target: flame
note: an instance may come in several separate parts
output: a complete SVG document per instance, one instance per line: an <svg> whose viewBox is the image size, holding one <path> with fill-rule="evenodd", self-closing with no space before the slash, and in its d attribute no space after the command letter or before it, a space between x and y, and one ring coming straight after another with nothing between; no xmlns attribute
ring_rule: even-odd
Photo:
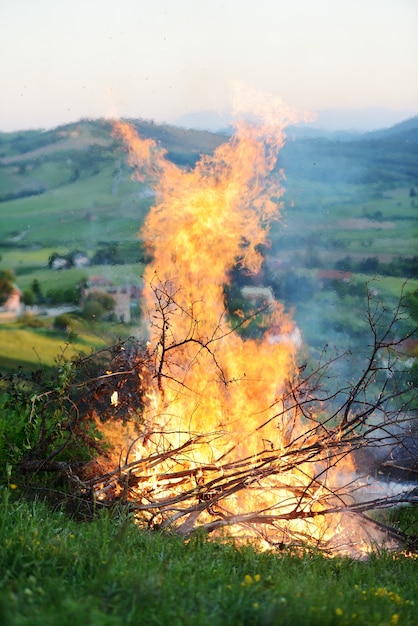
<svg viewBox="0 0 418 626"><path fill-rule="evenodd" d="M152 321L150 343L159 358L164 359L160 382L165 391L155 410L155 415L164 420L164 427L178 434L178 445L192 433L223 433L240 455L245 447L251 455L259 451L261 438L254 439L253 434L262 420L267 421L266 407L275 405L285 383L295 370L295 345L290 341L272 344L268 339L243 341L227 319L224 290L229 281L229 273L237 263L255 273L260 269L262 258L257 249L267 239L269 222L278 217L278 200L284 192L279 177L269 176L276 165L278 152L284 142L283 120L297 120L298 112L288 107L284 116L280 103L268 102L270 120L251 125L237 122L237 130L231 141L220 146L211 157L202 157L193 170L185 171L165 160L163 151L151 140L141 140L132 128L122 123L116 123L116 132L128 145L131 165L135 166L138 177L154 186L159 201L146 218L142 236L155 258L145 271L145 300ZM285 334L293 329L294 324L285 314L282 306L277 302L270 306L270 326ZM270 424L264 436L274 441L274 447L285 445L287 424ZM223 441L207 452L211 461L224 452ZM171 360L166 347L186 342ZM165 311L161 312L161 304L155 299L162 298Z"/></svg>
<svg viewBox="0 0 418 626"><path fill-rule="evenodd" d="M315 461L315 437L296 411L283 405L286 388L297 379L295 325L281 304L272 299L263 315L269 319L263 338L243 339L226 312L225 287L236 264L255 274L260 270L262 259L258 247L267 241L271 220L279 219L284 176L277 169L277 158L285 139L285 126L310 117L272 96L260 100L259 95L236 83L234 92L235 132L231 139L217 148L212 156L202 156L193 170L185 170L168 161L164 150L153 140L140 138L132 126L119 121L114 124L115 133L125 144L136 178L153 188L157 199L146 219L141 235L154 258L145 270L144 308L150 321L148 343L154 377L148 390L141 435L122 445L128 466L137 475L131 490L148 522L173 524L184 534L199 523L212 531L223 526L226 519L236 537L265 538L267 544L285 542L288 534L320 541L352 534L337 513L329 525L323 512L331 507L331 463L323 454L321 463ZM302 444L307 448L312 445L312 460L297 464L291 460ZM270 522L273 534L266 538L265 523ZM242 120L250 112L251 122ZM341 459L347 452L342 448Z"/></svg>

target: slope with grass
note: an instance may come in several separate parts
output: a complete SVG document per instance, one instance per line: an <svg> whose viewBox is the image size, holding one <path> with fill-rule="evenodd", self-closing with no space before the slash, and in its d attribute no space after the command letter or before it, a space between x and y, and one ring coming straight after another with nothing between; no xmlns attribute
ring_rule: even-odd
<svg viewBox="0 0 418 626"><path fill-rule="evenodd" d="M69 521L62 510L52 512L39 501L29 501L17 496L21 487L12 481L1 488L0 527L0 621L5 626L71 625L78 622L86 626L132 624L202 626L254 625L267 626L286 624L290 626L352 624L363 626L414 626L418 593L415 574L417 561L405 555L376 554L365 562L325 557L312 551L297 553L291 551L259 553L248 546L240 548L228 542L211 542L199 534L186 542L176 535L139 530L124 511L104 512L91 522Z"/></svg>

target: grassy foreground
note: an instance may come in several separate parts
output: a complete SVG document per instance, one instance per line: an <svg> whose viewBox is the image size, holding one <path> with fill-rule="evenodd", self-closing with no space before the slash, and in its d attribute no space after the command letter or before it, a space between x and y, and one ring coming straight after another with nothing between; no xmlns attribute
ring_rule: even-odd
<svg viewBox="0 0 418 626"><path fill-rule="evenodd" d="M63 626L77 624L88 626L139 625L263 625L286 624L295 626L361 624L388 626L415 624L417 601L416 560L401 555L375 554L366 563L346 559L328 559L311 551L299 557L286 551L277 554L257 552L250 547L237 547L230 543L212 543L199 536L186 542L177 536L139 530L126 515L103 514L91 522L78 523L68 519L62 511L51 512L40 502L30 502L18 497L19 488L12 484L0 488L0 623L4 626Z"/></svg>

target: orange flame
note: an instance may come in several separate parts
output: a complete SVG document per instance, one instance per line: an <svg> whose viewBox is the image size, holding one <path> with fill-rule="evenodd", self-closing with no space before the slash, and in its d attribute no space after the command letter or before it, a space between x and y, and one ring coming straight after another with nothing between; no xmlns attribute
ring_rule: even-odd
<svg viewBox="0 0 418 626"><path fill-rule="evenodd" d="M242 339L226 313L225 290L231 270L238 264L255 273L260 269L262 258L258 250L268 236L270 221L279 217L283 175L276 171L278 153L284 142L284 126L309 117L273 98L260 100L255 92L244 91L238 83L235 89L236 132L230 140L217 148L212 156L202 156L192 171L181 169L166 159L164 151L152 140L139 138L134 128L122 122L115 122L114 131L127 147L130 161L137 178L155 189L157 200L146 219L141 235L153 254L153 261L145 269L145 304L150 322L149 333L150 352L155 358L155 386L149 390L144 419L150 433L131 448L131 458L141 460L173 448L185 450L181 455L158 467L159 477L149 469L149 488L159 486L159 496L169 499L176 485L188 492L202 480L208 468L224 466L225 462L238 466L241 459L260 458L271 450L286 456L291 442L296 442L306 428L294 413L281 410L282 397L288 381L298 377L295 362L297 347L292 339L295 324L277 301L271 301L268 312L270 326L261 339ZM257 480L238 492L233 489L218 502L218 511L232 513L242 524L238 533L247 533L246 515L249 510L269 515L288 513L305 506L311 521L296 519L287 522L300 530L301 537L336 533L336 524L330 532L320 515L322 494L327 492L327 486L311 479L312 470L306 463L295 469L289 461L287 470L283 468L265 478L259 472ZM212 520L207 511L197 510L181 524L184 532L202 515L206 524ZM297 501L298 487L310 499L306 506ZM251 123L242 122L242 117L248 109L253 117ZM188 483L183 471L195 468ZM191 439L199 439L199 445L187 447Z"/></svg>
<svg viewBox="0 0 418 626"><path fill-rule="evenodd" d="M250 445L252 454L257 452L261 440L248 442L246 438L260 425L260 419L267 421L266 408L275 404L283 386L294 370L295 345L289 340L274 344L268 341L250 340L244 341L232 330L225 314L224 286L229 282L228 275L237 262L252 272L259 271L262 259L256 247L267 240L269 222L278 216L278 200L283 192L279 176L269 176L276 165L278 151L284 142L283 115L278 108L276 117L269 102L270 121L251 125L240 123L231 141L220 146L211 157L203 156L192 171L182 170L164 159L164 152L151 140L141 141L132 128L120 123L116 123L116 132L129 146L130 162L142 178L144 170L155 187L159 201L147 217L142 235L154 255L154 262L147 267L145 274L147 305L151 315L155 307L155 288L157 278L176 302L168 317L165 341L172 345L179 345L187 339L194 339L183 347L181 361L176 350L176 363L170 362L169 375L164 371L164 397L156 410L160 416L170 407L164 425L179 433L227 431L229 440L233 437L235 446ZM285 314L281 305L274 303L270 308L271 323L284 334L292 329L293 323ZM275 447L283 444L286 425L273 424L267 437L273 438ZM153 324L150 341L154 348L160 345L163 319ZM297 113L287 107L286 120L297 119ZM206 351L201 348L210 340L210 348Z"/></svg>

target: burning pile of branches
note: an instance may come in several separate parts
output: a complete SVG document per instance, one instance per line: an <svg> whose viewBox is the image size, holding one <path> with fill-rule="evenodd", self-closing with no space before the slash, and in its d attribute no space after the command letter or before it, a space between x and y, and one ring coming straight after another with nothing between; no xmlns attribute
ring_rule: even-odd
<svg viewBox="0 0 418 626"><path fill-rule="evenodd" d="M242 433L246 446L229 429L200 432L186 428L173 430L171 421L158 414L149 419L150 405L145 401L141 422L135 434L130 428L115 428L115 421L101 424L105 437L114 442L109 464L104 456L94 464L95 472L78 483L81 492L103 505L122 500L128 503L139 523L148 527L170 529L186 535L198 528L219 537L225 529L241 540L258 540L263 546L276 546L312 544L322 549L358 555L369 550L376 543L399 547L405 539L399 532L382 526L364 514L368 511L416 501L416 491L411 484L392 485L360 477L356 471L355 453L371 446L393 446L396 441L393 428L401 420L406 424L412 397L399 387L395 377L383 376L377 396L375 386L378 371L383 371L381 353L392 355L391 372L395 369L396 347L387 328L380 337L378 328L379 312L368 310L374 341L367 366L355 383L330 394L323 387L323 381L335 360L330 360L302 379L287 380L279 399L258 416L258 425L253 432ZM149 382L153 380L158 394L163 398L165 385L174 383L171 374L178 353L191 343L195 349L195 359L202 352L208 353L218 371L218 385L226 389L230 385L245 384L245 381L228 380L216 360L217 344L222 345L223 334L204 341L193 332L179 343L168 341L170 323L165 313L169 302L173 308L175 301L167 286L158 285L155 289L159 303L154 315L161 332L161 343L153 354L147 348L134 367L138 381L146 380L144 396L150 393ZM106 391L107 402L111 404L113 386ZM165 367L170 354L170 368ZM254 452L245 454L244 449Z"/></svg>
<svg viewBox="0 0 418 626"><path fill-rule="evenodd" d="M418 501L415 483L390 483L361 476L356 457L368 450L408 446L409 439L398 428L413 425L413 396L403 382L392 326L379 327L380 309L368 309L373 341L366 367L356 381L331 393L325 384L337 359L329 358L310 372L308 362L299 368L299 376L287 379L274 403L259 413L255 430L238 430L239 437L226 420L224 429L197 431L170 419L177 399L165 400L167 390L175 384L177 394L194 395L187 385L187 379L175 380L172 375L183 356L184 346L193 346L195 362L205 353L213 363L218 394L235 385L247 385L245 378L229 380L217 357L225 337L221 323L209 339L199 335L197 319L191 324L189 333L178 342L172 340L170 314L182 315L170 285L154 284L158 304L152 315L161 337L155 349L131 340L72 363L72 372L61 391L39 393L33 400L33 415L42 404L46 416L47 400L56 403L65 397L67 420L60 421L61 440L54 439L46 423L40 424L37 442L21 460L20 470L33 475L27 485L39 489L33 479L46 469L65 477L69 491L64 497L78 510L92 511L122 503L134 512L136 523L151 529L168 529L186 536L198 529L218 538L226 532L240 541L257 541L261 547L312 546L331 552L361 556L378 544L396 549L407 544L407 538L398 531L373 521L366 512ZM90 459L61 460L74 440L90 448ZM201 396L194 407L197 412L211 400ZM402 311L401 304L393 317L398 319Z"/></svg>
<svg viewBox="0 0 418 626"><path fill-rule="evenodd" d="M238 540L259 541L262 546L313 545L328 550L359 555L384 540L397 544L403 538L393 530L384 529L364 515L366 511L414 500L414 490L398 488L388 496L380 484L362 481L357 474L355 452L394 443L398 424L412 420L412 395L397 369L395 324L403 317L402 299L389 324L369 295L368 320L373 338L367 363L356 381L330 389L328 385L332 358L313 368L298 365L299 347L294 341L296 326L281 304L273 300L253 316L263 315L262 336L244 339L240 330L250 319L228 311L224 291L233 268L242 267L255 274L261 266L260 244L265 243L270 221L276 217L282 192L280 172L274 171L277 155L284 141L283 126L295 120L295 111L269 100L252 126L238 120L235 135L210 157L202 157L193 170L182 170L166 160L164 152L152 140L141 140L131 126L117 122L114 132L124 141L136 178L154 188L157 202L148 215L141 234L154 259L146 266L143 311L149 321L147 345L118 346L99 376L71 382L80 397L73 406L74 421L68 424L70 436L79 431L97 453L96 458L76 470L73 465L61 466L79 497L99 507L122 501L128 503L140 525L175 530L185 536L198 528L218 537L226 531ZM93 435L85 425L94 423Z"/></svg>

